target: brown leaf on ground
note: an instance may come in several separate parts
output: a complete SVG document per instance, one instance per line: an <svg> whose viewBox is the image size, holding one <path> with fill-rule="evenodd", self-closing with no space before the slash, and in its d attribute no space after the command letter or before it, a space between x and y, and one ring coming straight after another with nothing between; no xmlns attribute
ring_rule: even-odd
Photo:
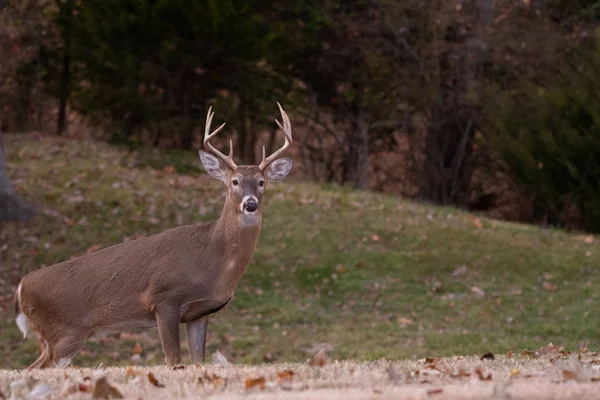
<svg viewBox="0 0 600 400"><path fill-rule="evenodd" d="M471 374L467 371L461 368L456 372L451 374L452 377L457 378L469 377Z"/></svg>
<svg viewBox="0 0 600 400"><path fill-rule="evenodd" d="M507 358L510 359L513 357L513 351L508 351L506 355Z"/></svg>
<svg viewBox="0 0 600 400"><path fill-rule="evenodd" d="M113 398L118 399L122 399L123 395L114 387L109 384L106 377L99 378L94 387L92 397L95 399L109 399Z"/></svg>
<svg viewBox="0 0 600 400"><path fill-rule="evenodd" d="M336 273L340 274L340 275L345 273L348 270L341 264L336 264L335 268L336 272Z"/></svg>
<svg viewBox="0 0 600 400"><path fill-rule="evenodd" d="M470 222L478 229L482 229L482 223L481 219L469 214L468 217Z"/></svg>
<svg viewBox="0 0 600 400"><path fill-rule="evenodd" d="M285 380L292 379L294 375L294 371L290 369L286 369L286 370L277 372L278 379L283 380Z"/></svg>
<svg viewBox="0 0 600 400"><path fill-rule="evenodd" d="M185 369L185 365L177 365L172 368L174 370L181 370Z"/></svg>
<svg viewBox="0 0 600 400"><path fill-rule="evenodd" d="M168 165L163 168L163 172L167 173L168 174L175 173L176 171L175 167L172 165Z"/></svg>
<svg viewBox="0 0 600 400"><path fill-rule="evenodd" d="M92 391L92 387L91 385L87 385L83 383L76 383L76 384L69 386L65 393L67 395L83 392L83 393L87 393ZM2 398L0 395L0 399Z"/></svg>
<svg viewBox="0 0 600 400"><path fill-rule="evenodd" d="M430 396L431 396L443 393L443 389L439 388L437 389L431 389L427 391L427 395Z"/></svg>
<svg viewBox="0 0 600 400"><path fill-rule="evenodd" d="M542 285L543 290L550 292L554 292L558 291L558 287L550 282L548 281L544 281L544 282Z"/></svg>
<svg viewBox="0 0 600 400"><path fill-rule="evenodd" d="M131 366L128 366L126 370L126 378L129 379L134 378L138 376L142 376L144 375L143 372L140 371Z"/></svg>
<svg viewBox="0 0 600 400"><path fill-rule="evenodd" d="M512 369L510 375L510 377L514 377L515 376L520 375L520 370L518 369Z"/></svg>
<svg viewBox="0 0 600 400"><path fill-rule="evenodd" d="M415 324L414 323L414 321L410 319L402 317L398 317L397 320L398 324L404 327Z"/></svg>
<svg viewBox="0 0 600 400"><path fill-rule="evenodd" d="M138 341L132 351L132 355L139 355L143 352L143 348L139 342Z"/></svg>
<svg viewBox="0 0 600 400"><path fill-rule="evenodd" d="M261 377L255 378L247 377L244 384L245 389L247 390L254 387L258 387L259 389L264 390L265 388L266 383L266 379L262 376Z"/></svg>
<svg viewBox="0 0 600 400"><path fill-rule="evenodd" d="M538 356L537 352L533 351L530 351L526 349L523 349L520 354L522 358L537 358Z"/></svg>
<svg viewBox="0 0 600 400"><path fill-rule="evenodd" d="M164 384L160 383L153 373L151 372L149 372L147 376L150 383L156 387L163 388L165 387Z"/></svg>
<svg viewBox="0 0 600 400"><path fill-rule="evenodd" d="M215 374L211 373L204 372L204 374L198 378L197 382L200 384L205 385L211 385L217 387L226 385L225 384L225 379L222 377Z"/></svg>
<svg viewBox="0 0 600 400"><path fill-rule="evenodd" d="M313 357L310 361L309 364L312 366L316 366L323 367L327 364L327 360L325 348L321 348Z"/></svg>
<svg viewBox="0 0 600 400"><path fill-rule="evenodd" d="M426 357L425 359L425 363L431 364L440 360L440 358L438 357Z"/></svg>
<svg viewBox="0 0 600 400"><path fill-rule="evenodd" d="M485 381L493 379L491 373L487 372L484 371L481 367L477 367L475 370L475 372L479 379Z"/></svg>
<svg viewBox="0 0 600 400"><path fill-rule="evenodd" d="M495 357L493 353L489 352L484 354L483 354L480 359L481 360L495 360Z"/></svg>

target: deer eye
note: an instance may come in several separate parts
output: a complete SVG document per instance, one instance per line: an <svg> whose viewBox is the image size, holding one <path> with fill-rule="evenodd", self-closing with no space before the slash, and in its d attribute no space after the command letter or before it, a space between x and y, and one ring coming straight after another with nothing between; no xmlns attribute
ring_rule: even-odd
<svg viewBox="0 0 600 400"><path fill-rule="evenodd" d="M263 187L264 185L264 181L262 180L261 179L258 183L260 187Z"/></svg>
<svg viewBox="0 0 600 400"><path fill-rule="evenodd" d="M234 179L232 182L233 185L236 186L239 184L239 180L238 179Z"/></svg>

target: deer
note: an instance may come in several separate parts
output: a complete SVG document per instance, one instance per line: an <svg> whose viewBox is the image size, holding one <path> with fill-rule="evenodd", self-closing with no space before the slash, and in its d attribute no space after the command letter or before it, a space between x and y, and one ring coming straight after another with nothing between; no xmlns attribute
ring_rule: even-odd
<svg viewBox="0 0 600 400"><path fill-rule="evenodd" d="M211 106L207 113L203 143L207 151L199 150L199 156L206 173L228 186L220 218L213 222L180 226L154 235L120 243L82 256L33 271L22 278L15 291L14 302L17 326L25 339L30 329L37 334L40 356L28 369L68 366L83 347L90 336L115 332L141 330L157 327L166 364L172 366L181 365L180 324L185 323L191 363L204 363L209 316L219 311L229 303L255 252L262 224L262 198L269 183L285 178L293 167L293 158L278 158L292 143L291 123L281 105L277 103L284 124L274 119L284 136L284 145L266 158L264 145L260 165L236 165L233 159L233 141L229 142L230 151L226 157L209 142L224 128L225 122L210 133L214 113Z"/></svg>

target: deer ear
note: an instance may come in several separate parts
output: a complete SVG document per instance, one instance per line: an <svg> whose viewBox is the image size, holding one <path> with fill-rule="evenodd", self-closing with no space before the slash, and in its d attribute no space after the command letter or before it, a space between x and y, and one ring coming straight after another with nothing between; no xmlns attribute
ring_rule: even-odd
<svg viewBox="0 0 600 400"><path fill-rule="evenodd" d="M266 174L267 179L272 180L279 180L285 178L289 173L293 165L293 158L282 158L274 161L269 165L267 169Z"/></svg>
<svg viewBox="0 0 600 400"><path fill-rule="evenodd" d="M221 162L218 158L209 153L199 149L199 155L203 166L207 173L213 177L213 178L218 179L224 182L227 182L227 173L229 168L226 164Z"/></svg>

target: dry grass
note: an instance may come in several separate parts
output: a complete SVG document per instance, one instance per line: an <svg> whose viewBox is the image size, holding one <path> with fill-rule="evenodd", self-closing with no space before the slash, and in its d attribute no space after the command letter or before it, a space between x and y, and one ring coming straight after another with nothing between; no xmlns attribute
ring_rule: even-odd
<svg viewBox="0 0 600 400"><path fill-rule="evenodd" d="M35 371L0 371L0 388L8 399L20 397L86 399L102 394L102 384L96 383L103 378L126 398L143 399L205 398L218 399L256 398L267 399L414 399L442 398L447 399L569 399L598 398L600 383L596 383L598 372L598 354L584 354L579 362L576 355L570 356L554 353L538 358L498 356L495 360L482 360L475 356L413 361L343 362L330 362L323 366L294 363L249 366L245 365L189 365L177 370L163 366L149 367L118 367L91 369L72 368ZM154 383L147 377L150 372L155 378Z"/></svg>

